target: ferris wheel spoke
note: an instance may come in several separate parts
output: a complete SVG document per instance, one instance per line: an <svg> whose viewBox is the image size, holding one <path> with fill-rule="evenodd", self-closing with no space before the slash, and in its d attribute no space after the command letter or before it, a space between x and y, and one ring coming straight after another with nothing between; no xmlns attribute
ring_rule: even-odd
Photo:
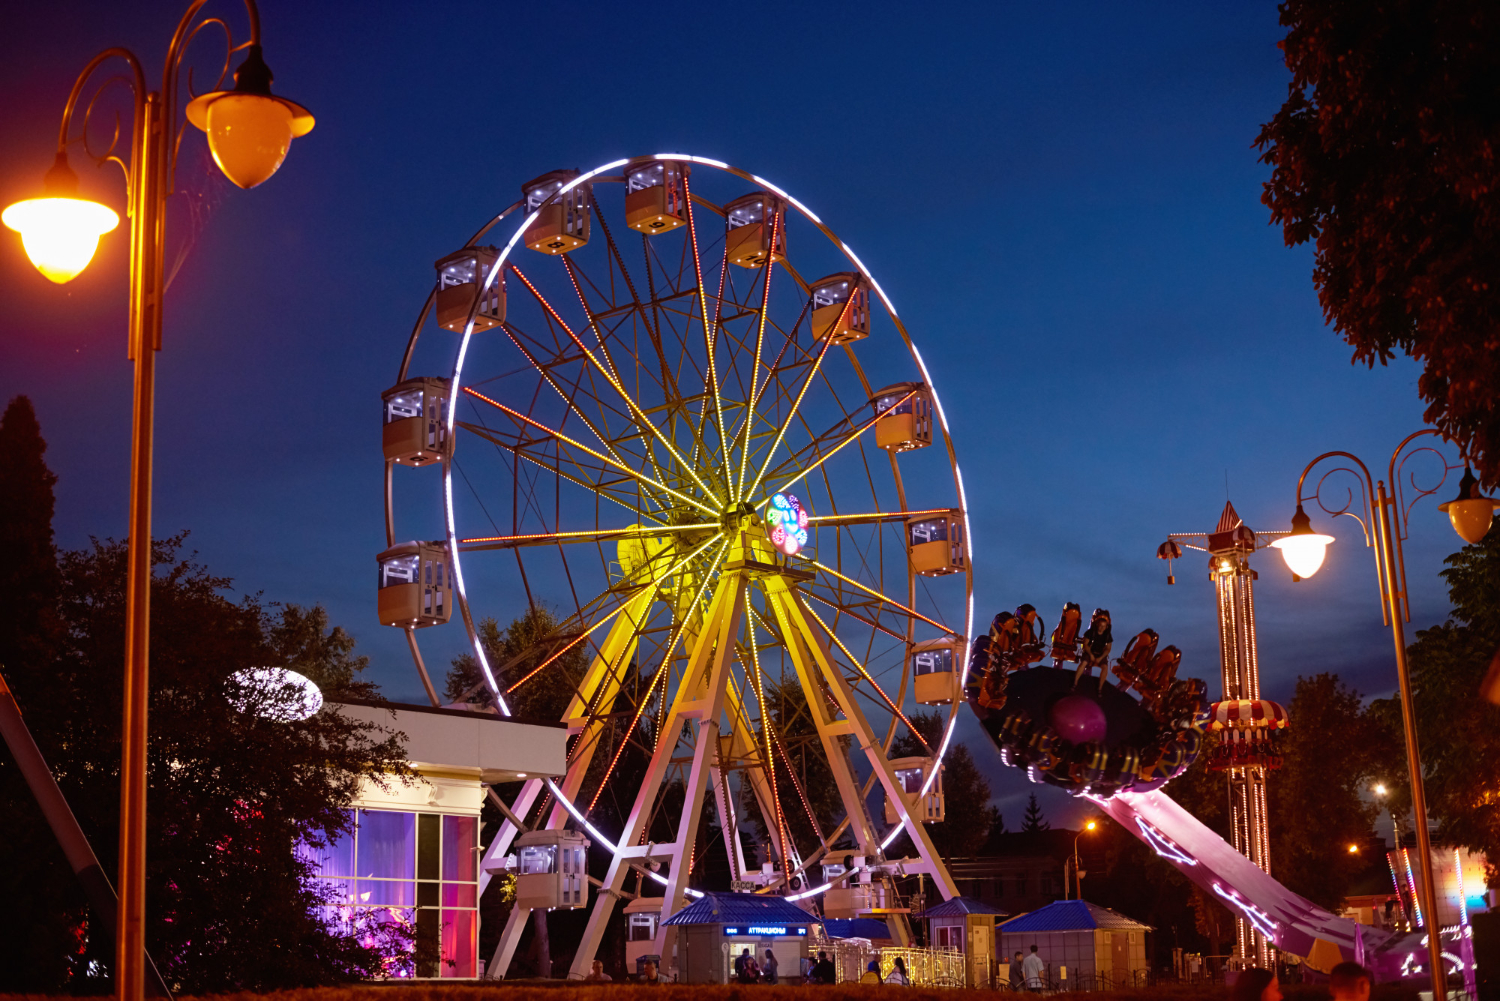
<svg viewBox="0 0 1500 1001"><path fill-rule="evenodd" d="M712 493L697 475L692 467L683 462L670 440L666 438L655 424L647 418L639 406L626 390L618 375L599 361L541 292L520 270L514 263L510 262L508 266L527 287L538 301L583 352L590 364L604 376L632 414L632 418L644 429L650 431L677 460L705 494ZM694 500L689 502L713 514L708 507Z"/></svg>
<svg viewBox="0 0 1500 1001"><path fill-rule="evenodd" d="M834 630L829 627L811 608L805 608L806 612L821 626L825 634L835 643L858 673L868 682L888 708L906 725L908 729L930 753L932 749L926 740L896 703L889 696L862 662L847 647Z"/></svg>
<svg viewBox="0 0 1500 1001"><path fill-rule="evenodd" d="M539 467L589 492L611 501L633 513L639 518L663 523L660 515L631 502L629 494L621 495L612 489L614 483L637 483L633 477L610 482L602 480L603 468L594 470L600 477L592 480L570 474L562 466L560 457L555 465L525 447L525 441L519 444L505 441L501 435L490 429L460 421L458 426L488 441L513 455ZM574 468L584 468L581 464L573 461ZM658 510L663 509L666 505L658 505Z"/></svg>
<svg viewBox="0 0 1500 1001"><path fill-rule="evenodd" d="M953 629L916 611L908 606L837 571L809 557L804 562L838 579L910 616L921 620L951 635L958 635Z"/></svg>
<svg viewBox="0 0 1500 1001"><path fill-rule="evenodd" d="M576 399L578 384L575 384L573 395L566 392L553 376L549 368L543 365L539 361L515 336L511 335L510 340L568 406L569 410L577 415L585 425L605 447L615 459L623 461L610 440L597 428L589 417L577 406ZM507 333L511 334L507 324Z"/></svg>
<svg viewBox="0 0 1500 1001"><path fill-rule="evenodd" d="M837 602L825 597L810 589L804 589L804 594L826 605L842 615L846 615L868 626L874 630L889 636L893 639L905 643L905 634L898 633L881 624L875 619L867 618L854 610L850 606Z"/></svg>
<svg viewBox="0 0 1500 1001"><path fill-rule="evenodd" d="M713 530L721 527L718 522L707 522L699 524L679 525L663 525L652 528L635 526L619 529L607 529L463 538L458 540L464 552L500 549L612 541L621 539L664 535L694 530Z"/></svg>
<svg viewBox="0 0 1500 1001"><path fill-rule="evenodd" d="M725 448L725 428L717 372L717 341L716 324L709 320L709 307L702 266L702 262L689 179L686 172L683 176L688 234L688 241L691 246L706 353L707 389L712 393L717 421L718 440L722 452ZM726 242L720 274L720 302L722 299L722 285L728 264L728 248ZM725 496L724 501L726 506L732 501L732 496ZM704 421L708 417L705 404ZM701 433L699 439L707 439Z"/></svg>
<svg viewBox="0 0 1500 1001"><path fill-rule="evenodd" d="M588 454L599 460L617 468L643 485L656 489L694 507L711 516L716 516L720 513L698 500L664 485L626 465L598 452L560 432L466 386L464 391L556 439Z"/></svg>

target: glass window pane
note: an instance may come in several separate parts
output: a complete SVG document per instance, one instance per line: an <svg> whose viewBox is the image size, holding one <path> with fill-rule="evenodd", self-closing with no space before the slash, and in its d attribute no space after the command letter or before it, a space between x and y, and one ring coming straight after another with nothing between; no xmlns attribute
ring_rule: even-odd
<svg viewBox="0 0 1500 1001"><path fill-rule="evenodd" d="M413 879L415 874L415 814L402 812L360 810L357 855L357 872L358 876L400 879Z"/></svg>
<svg viewBox="0 0 1500 1001"><path fill-rule="evenodd" d="M440 870L439 858L440 846L441 816L433 814L422 814L418 816L417 861L417 874L419 879L438 879Z"/></svg>
<svg viewBox="0 0 1500 1001"><path fill-rule="evenodd" d="M360 879L357 888L357 903L363 905L388 905L415 906L415 886L413 882L387 880L374 880Z"/></svg>
<svg viewBox="0 0 1500 1001"><path fill-rule="evenodd" d="M444 910L442 917L441 977L472 978L477 975L476 911L471 910Z"/></svg>
<svg viewBox="0 0 1500 1001"><path fill-rule="evenodd" d="M305 842L299 843L296 855L312 865L314 875L322 877L345 877L355 875L354 864L354 836L351 832L339 835L337 839L325 847L319 848Z"/></svg>
<svg viewBox="0 0 1500 1001"><path fill-rule="evenodd" d="M442 903L444 907L476 907L477 887L474 883L444 883L442 890Z"/></svg>
<svg viewBox="0 0 1500 1001"><path fill-rule="evenodd" d="M475 849L477 845L477 818L460 816L443 816L443 866L442 879L447 880L473 881L477 879L477 861Z"/></svg>

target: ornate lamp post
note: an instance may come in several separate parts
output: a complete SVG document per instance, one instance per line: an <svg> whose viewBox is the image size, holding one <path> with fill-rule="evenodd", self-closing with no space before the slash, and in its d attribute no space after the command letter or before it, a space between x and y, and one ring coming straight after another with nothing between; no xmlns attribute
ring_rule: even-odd
<svg viewBox="0 0 1500 1001"><path fill-rule="evenodd" d="M1360 523L1367 547L1374 545L1383 619L1393 633L1416 837L1426 876L1419 887L1427 928L1428 963L1435 998L1446 997L1446 976L1442 956L1424 787L1403 627L1410 619L1402 540L1406 538L1411 507L1423 497L1435 494L1460 465L1450 464L1440 451L1429 445L1406 451L1409 444L1420 437L1439 433L1429 428L1408 435L1392 453L1386 481L1374 481L1366 465L1351 453L1335 451L1322 454L1309 463L1299 479L1291 532L1271 544L1280 550L1296 582L1317 572L1334 537L1314 532L1302 501L1313 500L1330 516L1348 515ZM1466 467L1458 498L1440 506L1464 541L1475 543L1485 537L1500 502L1480 495L1471 472ZM1443 463L1443 476L1432 488L1419 488L1414 475L1409 476L1412 497L1408 504L1400 476L1407 460L1420 453L1429 453ZM1352 510L1356 495L1349 489L1341 506L1330 508L1321 499L1321 489L1331 475L1341 472L1353 475L1361 490L1363 518ZM1303 492L1309 473L1324 460L1336 457L1354 462L1359 472L1346 465L1335 466L1319 478L1310 496Z"/></svg>
<svg viewBox="0 0 1500 1001"><path fill-rule="evenodd" d="M77 178L68 163L67 147L78 142L97 165L116 164L125 174L127 213L130 219L129 358L135 362L133 405L125 671L121 773L120 884L116 972L117 996L123 1001L139 1001L144 993L146 774L149 612L151 569L151 491L155 354L161 344L162 270L166 197L173 192L176 157L183 133L178 115L179 75L187 46L202 28L212 27L224 33L227 54L214 91L193 97L185 108L186 120L206 132L211 153L224 174L239 187L251 188L270 177L282 163L292 139L313 129L313 117L301 106L271 94L272 76L261 55L259 15L254 0L245 0L249 21L249 41L235 46L226 21L198 15L206 0L193 0L170 41L160 91L149 91L141 61L126 48L109 48L93 58L78 77L65 105L55 162L44 178L42 196L10 205L0 217L7 226L20 232L28 256L45 277L60 284L75 278L91 260L100 236L116 228L119 216L104 205L77 197ZM88 118L99 95L112 81L101 83L85 104L79 133L69 138L82 94L97 69L115 58L126 63L134 99L129 163L111 145L96 155L87 144ZM244 51L231 89L221 90L233 54Z"/></svg>

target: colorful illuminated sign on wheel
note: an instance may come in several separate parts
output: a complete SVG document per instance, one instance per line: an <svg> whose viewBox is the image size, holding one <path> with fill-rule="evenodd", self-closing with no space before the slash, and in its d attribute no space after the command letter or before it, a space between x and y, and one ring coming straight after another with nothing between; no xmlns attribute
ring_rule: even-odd
<svg viewBox="0 0 1500 1001"><path fill-rule="evenodd" d="M809 537L807 530L808 516L797 497L790 494L777 493L773 496L767 512L770 540L777 549L787 555L795 555L807 544Z"/></svg>

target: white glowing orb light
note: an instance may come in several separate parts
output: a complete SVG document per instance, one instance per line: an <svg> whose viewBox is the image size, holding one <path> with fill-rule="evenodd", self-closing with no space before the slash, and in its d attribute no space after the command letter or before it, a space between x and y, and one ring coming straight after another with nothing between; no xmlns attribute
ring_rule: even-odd
<svg viewBox="0 0 1500 1001"><path fill-rule="evenodd" d="M299 673L282 668L264 667L236 672L231 678L241 689L243 694L230 696L230 702L240 711L252 711L265 718L283 722L296 722L310 718L322 708L323 698L321 691L313 681Z"/></svg>
<svg viewBox="0 0 1500 1001"><path fill-rule="evenodd" d="M808 516L796 496L777 492L773 497L767 511L767 520L770 526L769 538L777 549L788 556L797 554L810 539L807 530Z"/></svg>

